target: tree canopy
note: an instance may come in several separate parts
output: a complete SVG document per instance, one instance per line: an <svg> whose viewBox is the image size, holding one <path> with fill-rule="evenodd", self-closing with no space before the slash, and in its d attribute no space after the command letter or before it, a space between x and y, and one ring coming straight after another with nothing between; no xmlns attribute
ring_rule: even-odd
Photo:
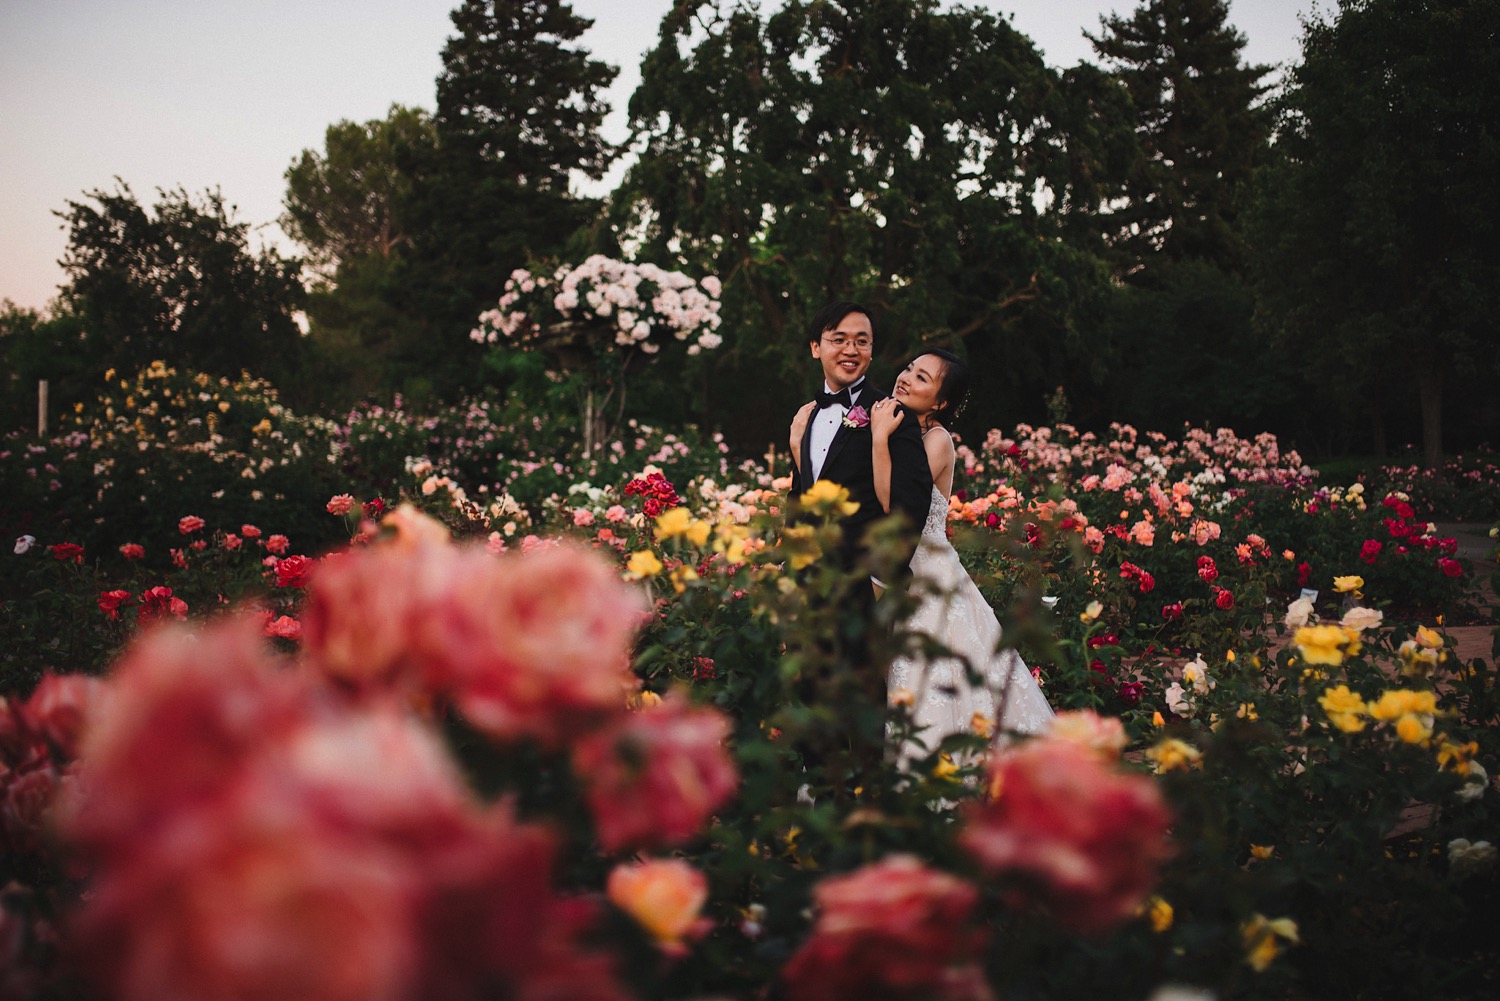
<svg viewBox="0 0 1500 1001"><path fill-rule="evenodd" d="M342 263L371 255L387 259L409 242L411 177L403 167L435 144L435 132L430 116L424 111L393 104L386 118L357 123L343 120L327 127L323 151L304 150L286 171L285 211L280 221L284 231L307 248L311 261L330 273Z"/></svg>
<svg viewBox="0 0 1500 1001"><path fill-rule="evenodd" d="M1247 39L1229 25L1226 0L1146 0L1128 16L1114 14L1101 18L1101 33L1088 36L1096 52L1119 78L1134 104L1141 156L1131 169L1123 203L1112 214L1114 237L1129 254L1129 265L1139 265L1160 251L1170 260L1200 258L1234 270L1242 263L1236 220L1254 168L1263 158L1273 119L1261 102L1270 67L1246 65L1241 58Z"/></svg>
<svg viewBox="0 0 1500 1001"><path fill-rule="evenodd" d="M278 380L295 371L302 337L293 315L304 299L300 261L282 257L273 247L250 248L250 224L237 220L216 189L195 198L182 189L160 192L153 208L142 207L128 186L119 181L114 192L93 190L58 214L65 222L69 240L61 263L69 277L62 298L82 320L86 351L100 371L112 367L130 371L160 359L214 374L236 376L244 369Z"/></svg>
<svg viewBox="0 0 1500 1001"><path fill-rule="evenodd" d="M1500 3L1495 0L1341 0L1330 19L1306 22L1301 55L1281 110L1276 162L1261 180L1262 205L1255 226L1261 306L1267 328L1301 351L1319 386L1338 395L1346 412L1365 413L1378 422L1402 399L1419 398L1426 461L1441 464L1444 387L1477 374L1492 377L1496 370L1495 318L1500 312L1500 208L1493 196L1500 155Z"/></svg>
<svg viewBox="0 0 1500 1001"><path fill-rule="evenodd" d="M622 238L638 239L648 260L677 259L687 271L724 277L730 365L759 380L775 372L779 404L804 391L798 376L804 321L827 299L849 297L868 301L884 320L876 342L887 364L921 343L1002 346L1011 359L1007 377L1032 377L1060 344L1086 335L1080 322L1105 280L1084 229L1073 224L1119 190L1114 182L1133 152L1126 101L1090 66L1063 74L1049 69L1029 39L986 11L899 0L860 3L792 0L767 17L742 2L679 3L664 21L629 109L639 157L616 197L615 211Z"/></svg>

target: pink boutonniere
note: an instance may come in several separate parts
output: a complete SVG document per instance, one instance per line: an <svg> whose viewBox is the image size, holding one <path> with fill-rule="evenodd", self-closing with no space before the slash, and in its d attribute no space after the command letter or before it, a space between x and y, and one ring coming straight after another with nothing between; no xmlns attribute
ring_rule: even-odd
<svg viewBox="0 0 1500 1001"><path fill-rule="evenodd" d="M861 406L853 406L842 419L843 426L856 429L867 427L870 422L870 416L867 410Z"/></svg>

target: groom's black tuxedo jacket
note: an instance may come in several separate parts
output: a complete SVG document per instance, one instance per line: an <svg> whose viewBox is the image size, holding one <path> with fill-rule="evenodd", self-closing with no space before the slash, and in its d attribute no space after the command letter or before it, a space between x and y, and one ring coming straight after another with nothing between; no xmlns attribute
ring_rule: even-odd
<svg viewBox="0 0 1500 1001"><path fill-rule="evenodd" d="M859 507L854 514L842 519L843 545L838 555L843 566L852 569L864 551L863 536L870 523L886 516L874 489L872 439L869 427L852 428L841 422L817 479L829 480L846 488ZM932 479L916 418L910 412L890 437L892 514L900 510L910 518L913 542L926 520L932 494ZM810 443L815 414L803 436L800 469L794 472L793 496L797 497L813 485ZM888 395L865 379L854 399L854 405L870 411L874 403Z"/></svg>

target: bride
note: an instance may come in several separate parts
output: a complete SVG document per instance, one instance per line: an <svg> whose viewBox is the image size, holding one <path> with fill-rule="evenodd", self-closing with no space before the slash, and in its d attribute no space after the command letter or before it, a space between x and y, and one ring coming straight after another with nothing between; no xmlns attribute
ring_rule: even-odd
<svg viewBox="0 0 1500 1001"><path fill-rule="evenodd" d="M909 631L930 637L953 655L928 659L920 655L898 657L889 668L887 691L903 689L914 693L913 720L919 730L900 754L903 763L930 753L950 734L973 731L980 716L999 734L1036 733L1046 728L1053 714L1039 686L1014 650L997 651L1001 631L997 618L962 565L946 534L948 499L952 491L956 450L945 424L960 409L969 384L967 365L953 353L931 348L913 359L896 381L893 396L873 404L871 423L875 490L884 508L890 510L890 435L905 419L917 420L933 480L933 499L919 545L910 563L919 604L906 625ZM969 683L969 668L983 678L982 686Z"/></svg>

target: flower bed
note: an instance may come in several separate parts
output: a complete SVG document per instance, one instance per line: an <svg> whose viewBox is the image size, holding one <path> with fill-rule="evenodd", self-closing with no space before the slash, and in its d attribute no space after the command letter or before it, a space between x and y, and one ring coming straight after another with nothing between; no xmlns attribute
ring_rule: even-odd
<svg viewBox="0 0 1500 1001"><path fill-rule="evenodd" d="M38 516L8 559L6 704L0 709L7 977L64 996L234 993L352 997L468 993L482 984L636 997L750 996L775 985L789 996L1145 996L1167 981L1245 997L1377 995L1415 970L1443 969L1447 995L1481 997L1496 957L1482 921L1496 892L1495 665L1456 657L1442 618L1462 608L1476 569L1454 555L1414 492L1319 484L1272 440L1192 431L1176 442L1119 428L1103 441L1062 429L1021 429L971 450L949 515L956 542L1061 716L1052 733L987 761L982 737L959 736L901 773L877 751L911 724L838 659L840 579L817 558L834 540L835 491L795 499L765 465L731 466L719 445L643 431L584 470L537 464L520 448L544 427L500 421L479 405L432 418L370 411L328 435L346 466L363 472L286 519L168 507L148 529L102 521L81 541ZM800 503L815 517L803 530L782 532L783 514ZM349 548L323 556L316 533L349 537ZM116 661L103 682L67 673ZM879 658L905 638L876 631ZM1413 802L1429 806L1416 826L1401 819ZM876 570L898 550L876 541ZM68 446L87 464L94 438ZM285 529L316 513L317 532ZM53 804L62 838L44 834ZM880 606L899 621L901 594Z"/></svg>

